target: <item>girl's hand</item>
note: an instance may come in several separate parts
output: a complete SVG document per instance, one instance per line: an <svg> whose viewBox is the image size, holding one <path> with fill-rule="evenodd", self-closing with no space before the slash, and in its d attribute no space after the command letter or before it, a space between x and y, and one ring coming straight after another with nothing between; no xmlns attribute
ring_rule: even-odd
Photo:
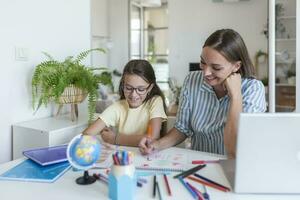
<svg viewBox="0 0 300 200"><path fill-rule="evenodd" d="M228 76L224 83L224 85L228 93L228 96L231 98L241 97L241 75L238 73L232 73L232 74Z"/></svg>
<svg viewBox="0 0 300 200"><path fill-rule="evenodd" d="M153 143L154 141L147 137L143 137L140 142L138 146L140 151L143 155L145 155L153 153L155 149Z"/></svg>
<svg viewBox="0 0 300 200"><path fill-rule="evenodd" d="M117 133L114 133L111 129L107 128L104 128L101 132L100 134L104 142L112 144L114 144L115 140L114 142L116 134Z"/></svg>

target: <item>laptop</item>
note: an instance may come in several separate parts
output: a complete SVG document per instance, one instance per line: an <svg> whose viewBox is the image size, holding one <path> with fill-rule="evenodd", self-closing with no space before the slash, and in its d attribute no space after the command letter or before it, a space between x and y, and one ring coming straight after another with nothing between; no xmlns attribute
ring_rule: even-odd
<svg viewBox="0 0 300 200"><path fill-rule="evenodd" d="M236 193L258 193L273 194L277 193L286 194L300 194L300 113L251 113L241 113L239 121L236 158L235 160L225 160L220 162L224 172L231 186Z"/></svg>

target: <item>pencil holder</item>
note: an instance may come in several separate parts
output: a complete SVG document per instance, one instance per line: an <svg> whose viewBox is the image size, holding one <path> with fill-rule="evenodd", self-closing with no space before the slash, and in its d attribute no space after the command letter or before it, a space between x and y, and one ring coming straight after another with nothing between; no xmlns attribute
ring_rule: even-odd
<svg viewBox="0 0 300 200"><path fill-rule="evenodd" d="M130 200L134 199L134 195L137 183L135 173L135 168L133 164L128 164L130 165L113 165L111 171L109 175L109 198L113 200Z"/></svg>

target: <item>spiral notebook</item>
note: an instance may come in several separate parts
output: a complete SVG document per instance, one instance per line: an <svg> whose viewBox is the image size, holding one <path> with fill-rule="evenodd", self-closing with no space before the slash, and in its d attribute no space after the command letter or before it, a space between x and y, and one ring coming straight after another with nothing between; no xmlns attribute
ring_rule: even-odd
<svg viewBox="0 0 300 200"><path fill-rule="evenodd" d="M188 163L188 159L186 155L187 154L179 153L166 152L160 151L162 152L156 152L149 156L137 156L135 163L136 169L141 170L149 170L163 172L163 171L168 172L180 172L184 171L190 167Z"/></svg>

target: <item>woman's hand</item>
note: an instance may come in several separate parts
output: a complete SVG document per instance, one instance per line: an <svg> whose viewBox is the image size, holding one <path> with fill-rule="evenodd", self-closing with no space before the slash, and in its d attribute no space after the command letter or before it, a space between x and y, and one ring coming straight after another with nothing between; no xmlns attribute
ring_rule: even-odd
<svg viewBox="0 0 300 200"><path fill-rule="evenodd" d="M139 143L138 147L139 147L140 152L144 155L147 155L153 153L155 149L153 144L154 142L154 141L147 137L143 137Z"/></svg>
<svg viewBox="0 0 300 200"><path fill-rule="evenodd" d="M111 129L107 128L104 128L101 132L100 134L104 142L112 144L114 144L115 140L116 133L114 133Z"/></svg>
<svg viewBox="0 0 300 200"><path fill-rule="evenodd" d="M228 96L231 98L241 97L241 75L238 73L232 73L232 74L228 76L224 83L225 86L228 93Z"/></svg>

